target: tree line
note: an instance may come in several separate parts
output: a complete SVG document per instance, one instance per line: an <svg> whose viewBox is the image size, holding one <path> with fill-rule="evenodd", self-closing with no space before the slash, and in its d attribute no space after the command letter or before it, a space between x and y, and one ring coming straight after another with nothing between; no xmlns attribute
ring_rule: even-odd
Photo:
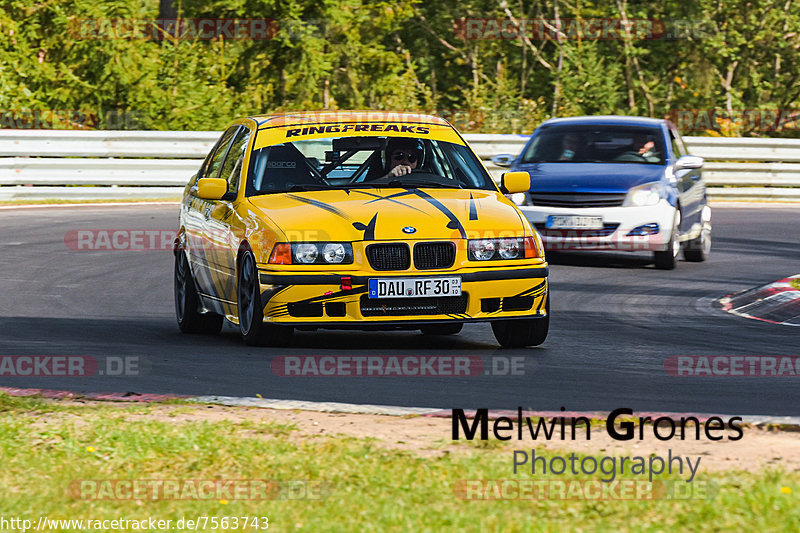
<svg viewBox="0 0 800 533"><path fill-rule="evenodd" d="M670 117L686 134L798 136L800 119L795 110L800 94L800 9L793 1L713 0L648 2L629 0L569 1L455 0L339 1L280 0L3 0L0 10L0 127L72 127L126 129L222 129L232 117L289 110L356 109L412 110L438 113L465 131L528 133L548 117L587 114L619 114Z"/></svg>

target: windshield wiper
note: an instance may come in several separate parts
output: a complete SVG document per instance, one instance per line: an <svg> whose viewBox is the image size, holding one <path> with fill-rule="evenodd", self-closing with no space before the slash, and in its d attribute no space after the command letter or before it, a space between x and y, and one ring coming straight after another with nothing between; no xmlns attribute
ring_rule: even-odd
<svg viewBox="0 0 800 533"><path fill-rule="evenodd" d="M334 187L328 185L318 184L297 184L287 189L285 192L295 192L323 190L333 189Z"/></svg>
<svg viewBox="0 0 800 533"><path fill-rule="evenodd" d="M386 186L389 187L412 188L424 187L441 188L453 188L462 189L463 187L460 183L454 182L451 184L447 184L439 182L435 182L419 180L410 180L396 179L389 182Z"/></svg>

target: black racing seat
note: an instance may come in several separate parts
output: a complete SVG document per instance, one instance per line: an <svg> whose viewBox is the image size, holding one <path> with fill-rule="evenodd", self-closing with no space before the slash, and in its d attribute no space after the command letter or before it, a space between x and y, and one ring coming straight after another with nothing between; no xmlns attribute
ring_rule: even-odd
<svg viewBox="0 0 800 533"><path fill-rule="evenodd" d="M296 185L306 185L319 184L319 180L313 176L304 156L295 148L291 146L277 145L269 148L262 179L258 188L258 192L265 193L272 191L285 191Z"/></svg>

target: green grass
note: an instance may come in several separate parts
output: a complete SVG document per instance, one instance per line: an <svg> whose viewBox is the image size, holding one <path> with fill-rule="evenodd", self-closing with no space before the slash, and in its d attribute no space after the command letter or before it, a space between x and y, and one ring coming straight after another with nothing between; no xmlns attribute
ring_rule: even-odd
<svg viewBox="0 0 800 533"><path fill-rule="evenodd" d="M269 516L270 531L590 531L740 530L744 524L756 531L797 531L800 526L800 474L771 471L755 474L732 472L717 474L701 472L696 480L718 484L720 491L713 499L636 501L467 501L455 497L454 486L461 479L530 479L511 472L511 453L492 444L479 448L462 448L435 458L423 458L411 452L384 449L373 439L300 435L292 425L261 422L257 420L183 421L164 416L164 406L106 404L68 405L31 398L14 398L0 394L0 503L3 517L110 519L176 519L197 516ZM68 491L71 481L82 480L155 479L178 480L232 479L305 480L325 483L327 496L318 500L216 501L148 501L75 499ZM162 415L158 420L145 415L158 409ZM184 406L177 406L178 414L186 413Z"/></svg>

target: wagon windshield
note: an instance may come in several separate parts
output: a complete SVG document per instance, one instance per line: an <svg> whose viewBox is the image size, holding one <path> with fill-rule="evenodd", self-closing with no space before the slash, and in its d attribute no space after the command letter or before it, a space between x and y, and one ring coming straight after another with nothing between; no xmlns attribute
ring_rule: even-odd
<svg viewBox="0 0 800 533"><path fill-rule="evenodd" d="M623 163L665 165L665 148L662 134L658 128L614 126L571 125L573 126L547 126L542 128L526 149L522 159L523 163L549 162L596 163Z"/></svg>
<svg viewBox="0 0 800 533"><path fill-rule="evenodd" d="M496 190L496 186L475 154L465 145L428 139L379 137L339 137L296 141L261 148L251 153L246 196L295 191L382 187L417 188L421 187ZM390 171L399 164L409 168L401 175Z"/></svg>

